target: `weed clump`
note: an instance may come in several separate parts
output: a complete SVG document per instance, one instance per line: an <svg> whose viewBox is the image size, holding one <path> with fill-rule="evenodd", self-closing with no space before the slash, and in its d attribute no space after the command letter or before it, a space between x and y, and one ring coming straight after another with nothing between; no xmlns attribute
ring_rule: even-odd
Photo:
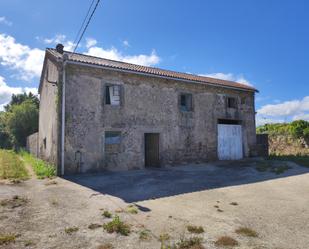
<svg viewBox="0 0 309 249"><path fill-rule="evenodd" d="M139 239L145 241L150 240L151 237L150 232L149 230L143 230L141 231L140 231L139 235Z"/></svg>
<svg viewBox="0 0 309 249"><path fill-rule="evenodd" d="M228 236L223 236L219 237L215 242L216 247L217 246L230 247L238 246L239 245L238 241Z"/></svg>
<svg viewBox="0 0 309 249"><path fill-rule="evenodd" d="M0 235L0 245L6 245L12 243L14 243L16 239L17 236L13 234L2 234L4 235Z"/></svg>
<svg viewBox="0 0 309 249"><path fill-rule="evenodd" d="M188 225L187 228L188 231L192 233L199 234L204 232L204 230L202 226L198 226Z"/></svg>
<svg viewBox="0 0 309 249"><path fill-rule="evenodd" d="M21 197L17 195L14 196L10 199L5 199L0 201L0 206L7 207L12 209L26 205L28 203L28 199L27 199L23 197Z"/></svg>
<svg viewBox="0 0 309 249"><path fill-rule="evenodd" d="M239 234L249 237L258 237L258 233L255 231L247 227L241 227L237 229L234 231L238 234Z"/></svg>
<svg viewBox="0 0 309 249"><path fill-rule="evenodd" d="M185 239L183 239L179 242L175 244L177 245L173 247L176 249L205 249L205 248L202 244L202 238L196 237L191 237L193 238Z"/></svg>
<svg viewBox="0 0 309 249"><path fill-rule="evenodd" d="M126 211L131 214L137 214L138 212L138 208L134 205L130 205L128 206Z"/></svg>
<svg viewBox="0 0 309 249"><path fill-rule="evenodd" d="M118 215L116 215L113 219L113 220L103 225L103 228L109 233L113 233L115 232L125 236L127 236L129 235L131 231L130 230L130 226L122 221L120 219Z"/></svg>
<svg viewBox="0 0 309 249"><path fill-rule="evenodd" d="M112 216L112 215L109 211L105 210L102 214L103 216L107 218L111 218Z"/></svg>
<svg viewBox="0 0 309 249"><path fill-rule="evenodd" d="M92 230L97 229L102 227L102 225L94 223L93 223L89 225L88 228L88 229Z"/></svg>
<svg viewBox="0 0 309 249"><path fill-rule="evenodd" d="M69 228L65 228L65 232L70 235L78 231L80 229L77 227L67 227Z"/></svg>

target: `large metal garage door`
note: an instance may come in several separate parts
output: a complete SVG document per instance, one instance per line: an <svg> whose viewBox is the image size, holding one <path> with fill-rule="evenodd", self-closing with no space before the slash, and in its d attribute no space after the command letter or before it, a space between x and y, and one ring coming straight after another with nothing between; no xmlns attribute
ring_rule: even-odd
<svg viewBox="0 0 309 249"><path fill-rule="evenodd" d="M242 132L241 125L227 124L218 124L218 156L219 160L235 160L242 159L243 157L242 135Z"/></svg>

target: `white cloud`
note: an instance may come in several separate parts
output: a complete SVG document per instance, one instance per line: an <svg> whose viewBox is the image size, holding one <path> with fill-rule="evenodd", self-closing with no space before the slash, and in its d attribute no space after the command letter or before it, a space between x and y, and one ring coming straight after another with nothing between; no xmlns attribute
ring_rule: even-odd
<svg viewBox="0 0 309 249"><path fill-rule="evenodd" d="M103 58L121 61L146 66L152 66L158 64L160 61L160 57L156 54L157 53L153 50L151 54L147 55L142 54L138 55L124 55L119 51L115 48L113 47L110 49L105 49L101 47L90 47L86 54Z"/></svg>
<svg viewBox="0 0 309 249"><path fill-rule="evenodd" d="M130 47L130 45L128 41L126 40L125 40L122 42L124 47Z"/></svg>
<svg viewBox="0 0 309 249"><path fill-rule="evenodd" d="M73 41L67 39L66 35L61 34L57 34L53 37L49 38L44 38L43 41L46 44L50 44L55 45L59 43L63 44L64 48L64 50L69 51L73 51L76 45ZM37 39L41 40L40 38Z"/></svg>
<svg viewBox="0 0 309 249"><path fill-rule="evenodd" d="M272 104L266 105L259 109L258 113L265 115L272 116L286 116L300 114L304 112L309 111L309 96L307 96L300 100L297 100L287 101L277 104Z"/></svg>
<svg viewBox="0 0 309 249"><path fill-rule="evenodd" d="M9 67L9 68L18 70L18 77L24 80L29 81L35 77L40 76L42 68L44 57L44 51L36 48L32 49L30 47L16 42L14 37L0 33L0 61L1 65Z"/></svg>
<svg viewBox="0 0 309 249"><path fill-rule="evenodd" d="M235 75L231 73L214 73L210 74L200 74L198 75L208 77L215 78L225 80L233 81L236 82L247 85L252 86L252 85L248 80L244 78L244 76L240 74L241 75Z"/></svg>
<svg viewBox="0 0 309 249"><path fill-rule="evenodd" d="M95 46L97 44L97 40L92 38L86 38L86 48L89 48Z"/></svg>
<svg viewBox="0 0 309 249"><path fill-rule="evenodd" d="M11 21L7 20L5 16L0 16L0 25L1 23L7 25L8 26L12 26L13 23Z"/></svg>
<svg viewBox="0 0 309 249"><path fill-rule="evenodd" d="M18 94L24 92L28 93L31 92L34 94L38 94L38 92L37 88L21 87L9 87L5 81L4 77L0 76L0 110L1 112L4 108L4 106L8 104L11 99L12 94Z"/></svg>
<svg viewBox="0 0 309 249"><path fill-rule="evenodd" d="M279 122L285 122L293 120L297 120L301 119L305 120L309 120L309 96L305 96L303 99L297 100L286 101L281 103L275 104L270 104L262 106L261 108L257 110L257 114L256 118L257 124L262 125L260 124Z"/></svg>

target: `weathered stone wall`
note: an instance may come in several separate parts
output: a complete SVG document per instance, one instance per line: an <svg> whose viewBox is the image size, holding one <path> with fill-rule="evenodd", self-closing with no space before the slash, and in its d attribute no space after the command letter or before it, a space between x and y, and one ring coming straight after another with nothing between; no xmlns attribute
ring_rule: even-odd
<svg viewBox="0 0 309 249"><path fill-rule="evenodd" d="M38 156L38 132L35 133L27 137L26 146L27 151L36 157Z"/></svg>
<svg viewBox="0 0 309 249"><path fill-rule="evenodd" d="M160 157L161 165L175 164L189 162L202 162L217 159L217 119L234 119L241 120L243 130L244 152L245 156L254 155L256 142L255 127L254 93L199 84L186 83L179 81L92 68L69 65L67 69L66 94L66 119L65 162L66 168L65 173L75 173L79 167L81 172L106 169L114 170L140 168L144 168L144 133L160 133ZM104 104L104 88L105 84L118 84L122 86L122 101L121 106L110 106ZM109 154L104 153L104 131L120 131L122 135L119 153ZM180 93L193 93L193 112L181 112L179 106L179 99ZM226 96L236 96L238 105L236 110L226 107Z"/></svg>
<svg viewBox="0 0 309 249"><path fill-rule="evenodd" d="M56 166L58 163L57 153L58 147L58 116L57 112L58 90L57 86L58 82L58 70L56 64L47 58L46 67L40 94L39 124L38 143L38 157L42 159L51 163Z"/></svg>

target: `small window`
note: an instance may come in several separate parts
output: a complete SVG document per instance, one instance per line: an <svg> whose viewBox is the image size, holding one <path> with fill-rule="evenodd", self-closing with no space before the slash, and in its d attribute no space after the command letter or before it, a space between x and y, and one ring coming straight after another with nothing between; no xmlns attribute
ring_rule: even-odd
<svg viewBox="0 0 309 249"><path fill-rule="evenodd" d="M44 137L43 142L44 149L46 149L46 137L45 139Z"/></svg>
<svg viewBox="0 0 309 249"><path fill-rule="evenodd" d="M120 86L118 85L110 85L105 87L105 104L108 105L119 106L120 104Z"/></svg>
<svg viewBox="0 0 309 249"><path fill-rule="evenodd" d="M121 137L121 132L115 131L106 131L105 134L105 152L108 153L118 153L120 149Z"/></svg>
<svg viewBox="0 0 309 249"><path fill-rule="evenodd" d="M183 111L192 111L192 94L181 94L180 97L180 110Z"/></svg>
<svg viewBox="0 0 309 249"><path fill-rule="evenodd" d="M228 97L227 100L227 106L228 108L232 108L236 109L237 107L237 103L236 98L230 97Z"/></svg>

